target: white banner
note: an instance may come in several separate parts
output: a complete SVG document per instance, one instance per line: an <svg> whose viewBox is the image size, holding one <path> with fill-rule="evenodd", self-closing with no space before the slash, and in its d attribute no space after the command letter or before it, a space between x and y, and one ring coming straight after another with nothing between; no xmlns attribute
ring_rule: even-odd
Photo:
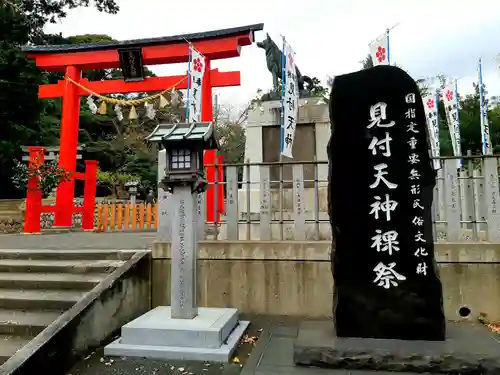
<svg viewBox="0 0 500 375"><path fill-rule="evenodd" d="M462 156L461 149L460 126L459 119L458 94L456 88L456 83L446 85L442 91L442 96L445 108L445 111L447 119L447 123L449 128L452 145L454 156ZM458 168L462 167L461 160L458 160Z"/></svg>
<svg viewBox="0 0 500 375"><path fill-rule="evenodd" d="M496 65L498 69L499 75L500 73L500 54L497 54L495 57Z"/></svg>
<svg viewBox="0 0 500 375"><path fill-rule="evenodd" d="M431 154L432 158L439 158L440 154L439 126L438 121L438 106L437 95L427 95L422 98L424 107L425 115L427 122ZM434 169L437 170L441 168L440 160L433 160Z"/></svg>
<svg viewBox="0 0 500 375"><path fill-rule="evenodd" d="M205 72L205 57L190 45L190 53L191 59L188 72L189 78L189 87L187 95L187 123L201 122L202 92L203 77Z"/></svg>
<svg viewBox="0 0 500 375"><path fill-rule="evenodd" d="M389 46L389 33L388 31L376 39L376 40L369 44L369 48L372 61L374 66L383 65L390 65Z"/></svg>
<svg viewBox="0 0 500 375"><path fill-rule="evenodd" d="M284 57L285 86L283 91L282 104L283 111L282 114L282 125L281 155L285 156L293 159L292 150L299 109L298 102L299 96L298 79L295 66L295 53L292 49L289 44L284 41L283 49Z"/></svg>
<svg viewBox="0 0 500 375"><path fill-rule="evenodd" d="M490 133L488 118L488 109L485 104L486 101L484 89L482 69L482 59L479 59L478 66L478 83L480 98L480 115L481 135L481 139L482 151L483 155L492 155L492 149Z"/></svg>

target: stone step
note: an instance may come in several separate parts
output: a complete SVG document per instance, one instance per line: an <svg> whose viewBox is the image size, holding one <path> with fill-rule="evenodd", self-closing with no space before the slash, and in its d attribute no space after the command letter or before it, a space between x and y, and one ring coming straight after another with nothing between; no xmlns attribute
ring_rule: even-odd
<svg viewBox="0 0 500 375"><path fill-rule="evenodd" d="M82 274L60 273L19 273L5 272L0 274L0 288L13 289L38 289L83 290L89 291L109 274Z"/></svg>
<svg viewBox="0 0 500 375"><path fill-rule="evenodd" d="M80 250L53 250L47 249L43 250L17 249L0 249L0 259L20 259L43 260L128 260L137 252L134 250L108 250L104 249L100 250L99 249L95 250L88 249Z"/></svg>
<svg viewBox="0 0 500 375"><path fill-rule="evenodd" d="M22 217L22 214L20 210L14 209L4 209L0 208L0 218L8 220L8 219L12 219L20 217Z"/></svg>
<svg viewBox="0 0 500 375"><path fill-rule="evenodd" d="M0 309L0 334L23 336L30 336L34 337L59 317L64 311L48 311L38 310L30 311L16 310Z"/></svg>
<svg viewBox="0 0 500 375"><path fill-rule="evenodd" d="M18 336L4 335L0 335L0 363L3 363L28 343L31 341L32 337L26 336Z"/></svg>
<svg viewBox="0 0 500 375"><path fill-rule="evenodd" d="M27 259L0 259L0 272L7 272L26 273L30 272L39 273L71 273L75 274L92 273L110 273L115 269L123 265L126 261L108 260L43 260L39 259L35 260Z"/></svg>
<svg viewBox="0 0 500 375"><path fill-rule="evenodd" d="M0 289L0 308L11 309L34 310L57 310L59 311L71 308L75 303L81 299L86 292L82 291L54 290L27 290L5 289Z"/></svg>

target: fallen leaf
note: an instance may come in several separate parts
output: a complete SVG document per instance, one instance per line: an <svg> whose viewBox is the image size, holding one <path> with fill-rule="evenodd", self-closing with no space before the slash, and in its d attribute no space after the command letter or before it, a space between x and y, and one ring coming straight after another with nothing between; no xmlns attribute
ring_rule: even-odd
<svg viewBox="0 0 500 375"><path fill-rule="evenodd" d="M485 325L490 329L490 331L494 332L495 333L500 333L500 323L489 323Z"/></svg>

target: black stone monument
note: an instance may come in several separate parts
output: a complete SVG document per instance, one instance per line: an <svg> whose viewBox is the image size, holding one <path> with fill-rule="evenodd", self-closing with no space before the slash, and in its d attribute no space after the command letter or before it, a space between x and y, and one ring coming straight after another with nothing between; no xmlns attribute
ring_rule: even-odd
<svg viewBox="0 0 500 375"><path fill-rule="evenodd" d="M431 213L435 176L429 156L423 105L416 82L401 69L390 66L380 66L335 78L331 94L330 111L332 134L328 147L329 163L329 212L334 238L331 257L334 282L333 324L329 321L305 321L300 324L294 344L293 360L296 365L361 370L401 372L488 375L500 375L500 343L494 335L476 322L449 322L445 331L441 284L434 256Z"/></svg>
<svg viewBox="0 0 500 375"><path fill-rule="evenodd" d="M329 211L334 239L331 258L334 281L334 297L333 310L335 330L338 337L350 337L437 341L445 339L445 320L443 311L442 290L434 255L431 210L435 177L430 158L424 109L417 84L406 72L394 66L379 66L373 68L336 77L331 93L330 110L332 135L328 146L329 164Z"/></svg>

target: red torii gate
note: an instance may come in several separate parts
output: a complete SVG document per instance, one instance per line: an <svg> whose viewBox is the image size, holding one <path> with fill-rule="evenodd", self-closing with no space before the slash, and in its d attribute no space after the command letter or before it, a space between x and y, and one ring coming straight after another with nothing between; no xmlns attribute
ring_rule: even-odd
<svg viewBox="0 0 500 375"><path fill-rule="evenodd" d="M149 39L91 44L48 46L30 46L22 48L39 68L49 71L65 72L66 77L99 94L161 91L171 87L184 76L146 78L137 82L126 82L122 80L116 80L92 82L82 78L82 70L120 68L121 64L119 50L130 48L140 48L143 65L152 65L188 62L189 53L188 40L206 57L206 69L203 82L202 121L213 121L212 96L212 87L240 86L240 72L220 72L210 67L211 60L239 57L241 47L251 45L254 40L254 32L263 30L263 24L253 25L207 32ZM66 79L54 84L39 86L39 98L63 98L60 138L60 149L59 164L68 171L75 172L78 142L80 107L80 96L88 96L86 92ZM61 183L57 189L54 226L72 226L74 191L74 181ZM204 162L207 166L207 179L210 184L215 182L215 166L217 159L215 151L205 151ZM211 222L215 221L215 191L213 187L206 191L207 221ZM217 207L221 207L223 196L218 195ZM188 82L184 81L177 89L186 89Z"/></svg>

